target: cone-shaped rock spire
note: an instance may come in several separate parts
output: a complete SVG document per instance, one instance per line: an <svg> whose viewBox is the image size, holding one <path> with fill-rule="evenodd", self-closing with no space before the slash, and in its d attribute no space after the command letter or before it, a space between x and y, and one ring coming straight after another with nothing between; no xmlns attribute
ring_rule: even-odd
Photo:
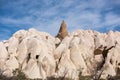
<svg viewBox="0 0 120 80"><path fill-rule="evenodd" d="M67 26L64 20L63 20L60 27L59 31L56 37L58 37L61 41L63 39L68 35Z"/></svg>

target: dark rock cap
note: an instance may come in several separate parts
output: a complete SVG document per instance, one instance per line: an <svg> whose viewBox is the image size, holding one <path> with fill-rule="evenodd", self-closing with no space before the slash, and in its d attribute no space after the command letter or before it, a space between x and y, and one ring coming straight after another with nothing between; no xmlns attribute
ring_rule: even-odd
<svg viewBox="0 0 120 80"><path fill-rule="evenodd" d="M59 31L56 37L57 37L61 40L62 40L68 35L67 26L64 20L63 20L60 27Z"/></svg>

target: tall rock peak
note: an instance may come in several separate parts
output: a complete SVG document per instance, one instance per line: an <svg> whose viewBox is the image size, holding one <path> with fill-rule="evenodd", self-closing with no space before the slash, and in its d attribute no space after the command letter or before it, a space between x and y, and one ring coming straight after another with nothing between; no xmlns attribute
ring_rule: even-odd
<svg viewBox="0 0 120 80"><path fill-rule="evenodd" d="M60 27L59 31L56 37L58 37L61 41L63 39L68 35L67 26L64 20L63 20Z"/></svg>

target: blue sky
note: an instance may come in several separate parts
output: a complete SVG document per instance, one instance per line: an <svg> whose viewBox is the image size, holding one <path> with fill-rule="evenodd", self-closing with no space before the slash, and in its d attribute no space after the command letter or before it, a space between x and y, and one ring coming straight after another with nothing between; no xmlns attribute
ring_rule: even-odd
<svg viewBox="0 0 120 80"><path fill-rule="evenodd" d="M68 30L71 32L77 29L89 29L96 30L102 32L108 32L109 30L120 31L120 0L0 0L0 41L6 39L8 39L14 33L18 30L23 29L27 30L28 29L32 27L37 29L40 31L44 31L49 33L52 35L56 35L58 31L62 20L65 20L68 26Z"/></svg>

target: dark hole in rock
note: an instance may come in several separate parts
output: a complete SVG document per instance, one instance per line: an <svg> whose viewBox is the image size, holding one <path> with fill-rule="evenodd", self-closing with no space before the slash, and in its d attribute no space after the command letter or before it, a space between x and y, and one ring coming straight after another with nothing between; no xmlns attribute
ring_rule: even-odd
<svg viewBox="0 0 120 80"><path fill-rule="evenodd" d="M36 55L36 59L40 58L39 57L39 55Z"/></svg>
<svg viewBox="0 0 120 80"><path fill-rule="evenodd" d="M110 63L112 64L112 59L110 59Z"/></svg>
<svg viewBox="0 0 120 80"><path fill-rule="evenodd" d="M120 66L120 63L118 63L118 66Z"/></svg>
<svg viewBox="0 0 120 80"><path fill-rule="evenodd" d="M98 55L102 54L102 50L98 49L95 49L94 51L94 55Z"/></svg>
<svg viewBox="0 0 120 80"><path fill-rule="evenodd" d="M6 48L7 52L8 50L8 45Z"/></svg>
<svg viewBox="0 0 120 80"><path fill-rule="evenodd" d="M120 68L117 68L117 75L119 75L120 77Z"/></svg>
<svg viewBox="0 0 120 80"><path fill-rule="evenodd" d="M48 39L48 36L46 36L46 39Z"/></svg>
<svg viewBox="0 0 120 80"><path fill-rule="evenodd" d="M34 36L34 38L37 38L37 36Z"/></svg>
<svg viewBox="0 0 120 80"><path fill-rule="evenodd" d="M27 60L27 64L30 58L31 53L28 53Z"/></svg>
<svg viewBox="0 0 120 80"><path fill-rule="evenodd" d="M6 59L9 60L9 57Z"/></svg>

